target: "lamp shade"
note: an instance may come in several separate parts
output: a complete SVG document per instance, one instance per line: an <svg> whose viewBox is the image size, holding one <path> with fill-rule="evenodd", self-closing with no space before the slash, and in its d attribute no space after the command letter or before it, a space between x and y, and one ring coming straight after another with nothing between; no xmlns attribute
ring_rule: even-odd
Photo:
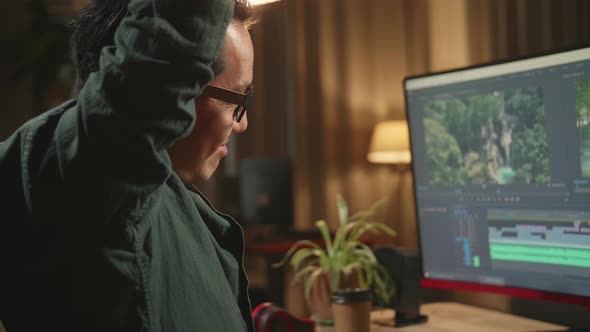
<svg viewBox="0 0 590 332"><path fill-rule="evenodd" d="M402 120L403 121L386 121L378 123L374 128L369 151L367 157L369 161L374 163L397 164L409 164L411 161L411 154L409 146L409 134L407 122Z"/></svg>

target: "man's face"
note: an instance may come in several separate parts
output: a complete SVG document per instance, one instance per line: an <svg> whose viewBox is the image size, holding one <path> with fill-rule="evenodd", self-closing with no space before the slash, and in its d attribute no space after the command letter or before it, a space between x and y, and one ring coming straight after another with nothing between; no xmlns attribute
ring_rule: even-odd
<svg viewBox="0 0 590 332"><path fill-rule="evenodd" d="M195 104L196 110L196 123L191 133L171 146L168 151L171 158L174 170L185 183L194 183L208 180L217 168L221 159L228 154L227 144L232 133L240 133L246 130L248 122L246 113L238 124L233 118L236 105L203 96L197 99ZM253 46L248 32L238 20L232 20L228 28L221 54L225 68L223 72L210 82L211 85L244 93L252 83L253 75Z"/></svg>

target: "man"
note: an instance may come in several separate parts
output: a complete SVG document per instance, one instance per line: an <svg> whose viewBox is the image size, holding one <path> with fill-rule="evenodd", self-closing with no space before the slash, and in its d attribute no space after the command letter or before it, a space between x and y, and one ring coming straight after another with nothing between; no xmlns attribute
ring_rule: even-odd
<svg viewBox="0 0 590 332"><path fill-rule="evenodd" d="M230 134L243 132L247 126L245 111L251 92L253 57L252 45L245 25L244 2L232 0L131 0L128 6L121 7L122 0L93 0L78 24L75 36L80 91L75 99L28 122L0 146L0 193L2 212L0 225L0 318L8 331L252 331L246 276L242 267L243 239L241 230L234 220L214 210L193 184L209 178L226 152Z"/></svg>

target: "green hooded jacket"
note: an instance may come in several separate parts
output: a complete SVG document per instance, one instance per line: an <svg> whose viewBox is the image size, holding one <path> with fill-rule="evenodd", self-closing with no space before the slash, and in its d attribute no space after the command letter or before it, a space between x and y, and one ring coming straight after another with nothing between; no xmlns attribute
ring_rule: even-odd
<svg viewBox="0 0 590 332"><path fill-rule="evenodd" d="M194 100L213 77L211 66L219 52L233 11L233 0L131 0L127 17L120 24L115 35L115 45L102 50L99 70L91 75L76 98L27 122L0 146L0 318L8 332L29 331L163 331L252 331L251 312L243 263L244 242L241 228L233 219L216 211L194 187L184 184L172 169L167 147L190 132L196 120Z"/></svg>

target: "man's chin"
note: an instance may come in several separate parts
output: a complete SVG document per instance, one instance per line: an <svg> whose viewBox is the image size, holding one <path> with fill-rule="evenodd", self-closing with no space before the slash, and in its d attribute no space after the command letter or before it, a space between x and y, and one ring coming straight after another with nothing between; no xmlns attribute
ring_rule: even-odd
<svg viewBox="0 0 590 332"><path fill-rule="evenodd" d="M213 175L218 168L220 162L219 158L214 160L209 160L209 161L205 167L199 172L198 179L199 182L205 182L209 180Z"/></svg>
<svg viewBox="0 0 590 332"><path fill-rule="evenodd" d="M196 183L204 183L206 182L212 177L213 173L207 174L200 174L200 175L196 177Z"/></svg>

